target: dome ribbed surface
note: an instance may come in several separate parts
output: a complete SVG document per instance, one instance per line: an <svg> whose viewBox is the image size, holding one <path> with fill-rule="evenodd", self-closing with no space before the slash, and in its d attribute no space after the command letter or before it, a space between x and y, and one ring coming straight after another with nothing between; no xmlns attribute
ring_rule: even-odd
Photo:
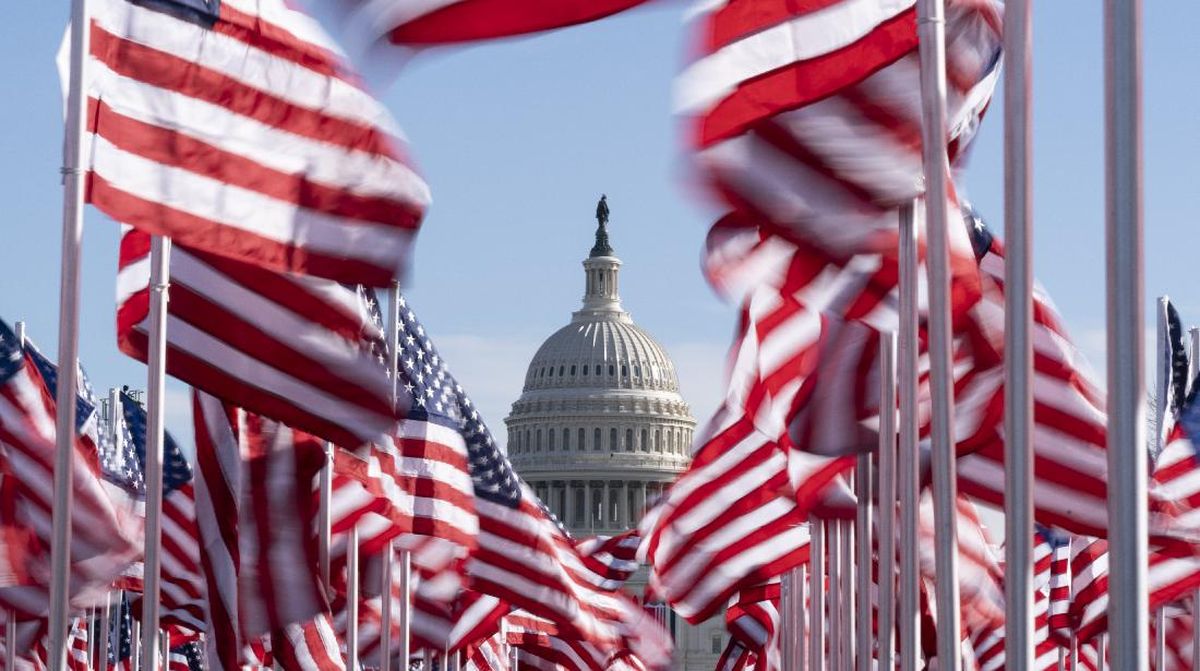
<svg viewBox="0 0 1200 671"><path fill-rule="evenodd" d="M673 364L664 349L646 332L634 324L622 313L623 318L575 321L558 330L545 341L533 358L527 372L524 391L559 388L601 388L670 391L678 391L678 382Z"/></svg>

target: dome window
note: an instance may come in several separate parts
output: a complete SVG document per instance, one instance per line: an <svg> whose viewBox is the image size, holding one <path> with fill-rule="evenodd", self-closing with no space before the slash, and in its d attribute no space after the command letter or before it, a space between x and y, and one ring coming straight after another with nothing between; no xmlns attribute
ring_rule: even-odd
<svg viewBox="0 0 1200 671"><path fill-rule="evenodd" d="M559 365L558 374L560 377L563 376L564 372L564 366Z"/></svg>
<svg viewBox="0 0 1200 671"><path fill-rule="evenodd" d="M614 452L618 452L618 434L616 428L612 428L610 431L610 451Z"/></svg>
<svg viewBox="0 0 1200 671"><path fill-rule="evenodd" d="M562 431L562 447L563 451L570 451L570 434L569 429L564 428Z"/></svg>
<svg viewBox="0 0 1200 671"><path fill-rule="evenodd" d="M649 452L648 437L648 429L642 429L641 435L641 439L640 448L642 452Z"/></svg>
<svg viewBox="0 0 1200 671"><path fill-rule="evenodd" d="M577 366L573 365L570 368L570 373L571 377L576 375L576 367Z"/></svg>
<svg viewBox="0 0 1200 671"><path fill-rule="evenodd" d="M530 432L527 428L524 433L524 438L522 444L527 453L530 449Z"/></svg>
<svg viewBox="0 0 1200 671"><path fill-rule="evenodd" d="M548 431L548 451L555 451L555 437L556 433L553 428Z"/></svg>
<svg viewBox="0 0 1200 671"><path fill-rule="evenodd" d="M622 377L628 377L628 366L623 364L621 368L621 373Z"/></svg>
<svg viewBox="0 0 1200 671"><path fill-rule="evenodd" d="M608 375L610 376L614 376L615 374L615 367L613 364L609 364L608 369Z"/></svg>
<svg viewBox="0 0 1200 671"><path fill-rule="evenodd" d="M549 369L549 376L552 377L554 376L554 369L552 365Z"/></svg>
<svg viewBox="0 0 1200 671"><path fill-rule="evenodd" d="M585 365L585 366L582 367L582 372L583 376L588 376L589 371L589 367Z"/></svg>
<svg viewBox="0 0 1200 671"><path fill-rule="evenodd" d="M537 428L536 437L536 448L535 446L536 451L540 452L542 448L542 430Z"/></svg>
<svg viewBox="0 0 1200 671"><path fill-rule="evenodd" d="M602 436L601 429L595 427L593 437L593 451L597 451L601 449L601 438ZM582 439L581 441L581 448L582 446Z"/></svg>
<svg viewBox="0 0 1200 671"><path fill-rule="evenodd" d="M600 376L602 373L602 368L600 365L596 365L595 368L595 375Z"/></svg>
<svg viewBox="0 0 1200 671"><path fill-rule="evenodd" d="M577 450L582 451L586 450L585 441L586 436L584 428L578 428L578 441Z"/></svg>

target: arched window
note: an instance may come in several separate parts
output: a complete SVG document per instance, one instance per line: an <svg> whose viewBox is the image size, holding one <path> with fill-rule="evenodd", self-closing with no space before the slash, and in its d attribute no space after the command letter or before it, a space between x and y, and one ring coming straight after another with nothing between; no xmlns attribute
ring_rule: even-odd
<svg viewBox="0 0 1200 671"><path fill-rule="evenodd" d="M562 447L563 451L570 451L570 434L569 429L565 428L562 431Z"/></svg>
<svg viewBox="0 0 1200 671"><path fill-rule="evenodd" d="M526 429L524 433L524 437L523 444L525 450L529 451L531 446L530 441L530 430Z"/></svg>
<svg viewBox="0 0 1200 671"><path fill-rule="evenodd" d="M631 452L634 451L634 447L633 428L626 429L626 443L625 447L627 452Z"/></svg>
<svg viewBox="0 0 1200 671"><path fill-rule="evenodd" d="M621 373L622 377L628 377L629 373L628 372L628 366L624 363L621 368Z"/></svg>
<svg viewBox="0 0 1200 671"><path fill-rule="evenodd" d="M601 429L595 427L593 437L593 451L597 451L601 449ZM582 439L581 444L582 446Z"/></svg>
<svg viewBox="0 0 1200 671"><path fill-rule="evenodd" d="M548 429L548 451L554 451L556 446L556 439L555 441L556 432L552 429Z"/></svg>
<svg viewBox="0 0 1200 671"><path fill-rule="evenodd" d="M586 450L585 441L586 436L584 428L579 428L577 434L578 439L577 450L582 451Z"/></svg>
<svg viewBox="0 0 1200 671"><path fill-rule="evenodd" d="M588 376L589 372L589 366L583 366L582 369L582 375L584 376Z"/></svg>
<svg viewBox="0 0 1200 671"><path fill-rule="evenodd" d="M554 368L552 365L549 369L549 377L553 377L554 375Z"/></svg>
<svg viewBox="0 0 1200 671"><path fill-rule="evenodd" d="M542 429L538 428L536 432L536 451L540 452L542 448Z"/></svg>
<svg viewBox="0 0 1200 671"><path fill-rule="evenodd" d="M602 368L600 365L596 365L595 368L595 375L599 376L600 375L602 374Z"/></svg>
<svg viewBox="0 0 1200 671"><path fill-rule="evenodd" d="M641 436L641 440L640 447L641 451L645 452L649 452L648 437L648 429L642 429Z"/></svg>
<svg viewBox="0 0 1200 671"><path fill-rule="evenodd" d="M576 367L577 366L573 365L570 368L570 375L572 376L576 375Z"/></svg>
<svg viewBox="0 0 1200 671"><path fill-rule="evenodd" d="M619 448L618 445L618 432L616 428L611 428L610 431L610 439L609 439L611 452L617 452Z"/></svg>
<svg viewBox="0 0 1200 671"><path fill-rule="evenodd" d="M540 369L539 370L539 377L544 379L545 375L545 369L544 367Z"/></svg>
<svg viewBox="0 0 1200 671"><path fill-rule="evenodd" d="M614 376L615 374L615 365L611 364L609 364L608 369L608 375L610 376Z"/></svg>
<svg viewBox="0 0 1200 671"><path fill-rule="evenodd" d="M656 429L655 433L654 442L654 446L655 452L662 453L663 450L661 429Z"/></svg>
<svg viewBox="0 0 1200 671"><path fill-rule="evenodd" d="M667 449L668 453L675 453L675 434L673 430L668 430L667 437Z"/></svg>

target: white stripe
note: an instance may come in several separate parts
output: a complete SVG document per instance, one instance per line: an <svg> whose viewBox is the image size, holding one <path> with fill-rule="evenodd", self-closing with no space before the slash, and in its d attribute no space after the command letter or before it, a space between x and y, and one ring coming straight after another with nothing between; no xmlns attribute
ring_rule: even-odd
<svg viewBox="0 0 1200 671"><path fill-rule="evenodd" d="M117 148L101 136L92 135L93 171L116 188L139 198L166 206L216 223L234 230L247 232L281 243L298 242L311 251L360 261L386 267L396 258L402 257L409 247L412 231L391 226L341 218L305 208L179 168L159 163Z"/></svg>
<svg viewBox="0 0 1200 671"><path fill-rule="evenodd" d="M713 106L736 89L742 82L796 62L818 57L849 46L866 37L879 25L911 8L915 0L845 0L826 8L799 16L748 36L721 48L689 66L676 80L675 107L677 113L697 114Z"/></svg>
<svg viewBox="0 0 1200 671"><path fill-rule="evenodd" d="M160 51L225 75L247 86L286 100L294 104L363 125L378 126L383 131L396 135L394 123L383 105L362 90L336 77L332 77L279 57L232 37L191 22L175 18L166 13L143 8L124 0L100 0L92 13L93 21L107 32L119 38ZM102 81L93 79L93 85L107 98L111 94Z"/></svg>

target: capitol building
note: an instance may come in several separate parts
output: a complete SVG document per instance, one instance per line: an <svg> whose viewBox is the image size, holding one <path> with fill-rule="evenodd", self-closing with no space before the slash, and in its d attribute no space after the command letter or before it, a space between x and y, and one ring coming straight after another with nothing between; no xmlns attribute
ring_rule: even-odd
<svg viewBox="0 0 1200 671"><path fill-rule="evenodd" d="M622 306L618 291L621 262L610 245L606 225L607 205L589 255L583 262L584 292L581 308L572 314L570 322L548 337L529 363L522 392L506 418L508 455L519 474L574 536L614 535L635 527L648 502L653 502L687 467L696 422L680 392L674 364L662 346L636 324ZM670 614L663 618L675 637L675 668L685 671L712 671L728 639L720 617L694 627L682 619ZM645 567L629 582L629 590L640 597L646 585Z"/></svg>

